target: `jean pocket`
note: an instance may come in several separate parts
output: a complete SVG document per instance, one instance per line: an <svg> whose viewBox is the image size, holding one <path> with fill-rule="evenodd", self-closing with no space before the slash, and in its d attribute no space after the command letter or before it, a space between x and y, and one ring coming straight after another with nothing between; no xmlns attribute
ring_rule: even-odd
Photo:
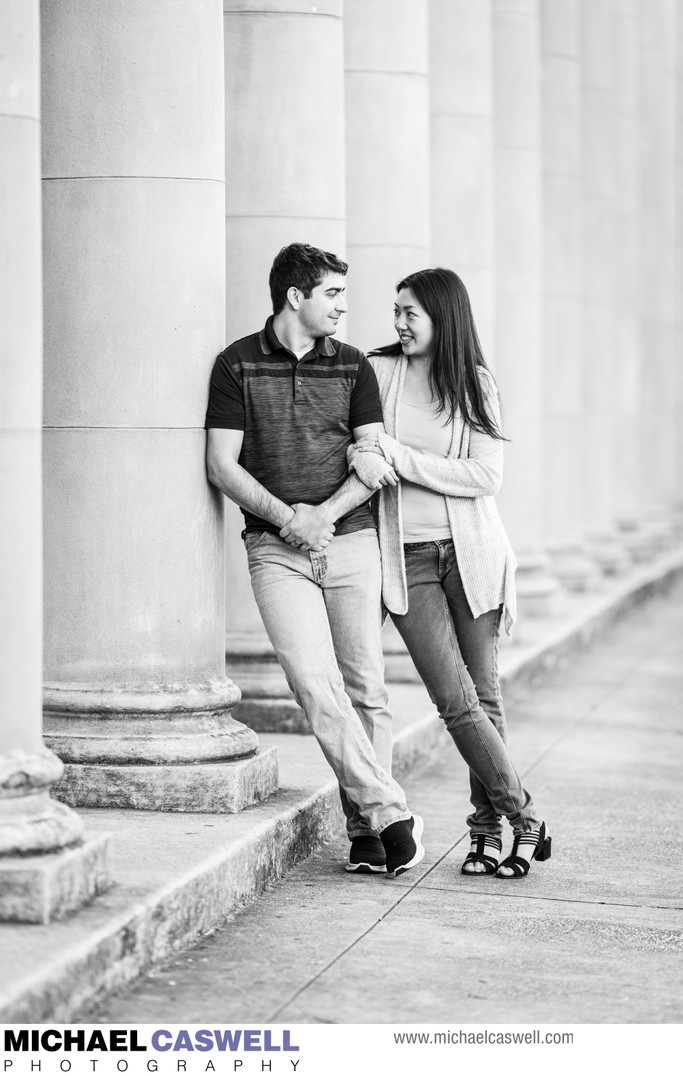
<svg viewBox="0 0 683 1076"><path fill-rule="evenodd" d="M266 530L261 532L246 532L244 539L245 548L248 554L258 548L265 540L269 533Z"/></svg>

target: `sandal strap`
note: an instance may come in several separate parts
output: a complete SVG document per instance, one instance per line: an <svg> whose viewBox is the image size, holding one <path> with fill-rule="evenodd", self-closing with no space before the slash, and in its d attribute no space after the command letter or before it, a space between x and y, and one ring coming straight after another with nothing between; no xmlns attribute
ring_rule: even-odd
<svg viewBox="0 0 683 1076"><path fill-rule="evenodd" d="M498 865L499 861L493 857L482 853L477 853L469 852L463 864L464 865L468 863L482 863L486 866L490 866L494 870Z"/></svg>
<svg viewBox="0 0 683 1076"><path fill-rule="evenodd" d="M502 849L502 842L500 838L487 834L472 834L472 842L475 846L475 850L471 850L467 855L463 863L463 868L468 864L475 864L479 863L483 865L487 874L493 874L498 866L499 861L497 857L486 854L485 848L490 848L500 853ZM464 874L477 873L473 872L463 871Z"/></svg>
<svg viewBox="0 0 683 1076"><path fill-rule="evenodd" d="M520 845L537 846L539 842L540 832L538 831L516 835L513 842L515 847L519 847Z"/></svg>
<svg viewBox="0 0 683 1076"><path fill-rule="evenodd" d="M515 855L511 855L499 864L499 868L505 867L513 870L514 876L519 877L527 875L530 868L530 862L523 858ZM505 877L505 875L498 875L501 877Z"/></svg>
<svg viewBox="0 0 683 1076"><path fill-rule="evenodd" d="M471 838L471 843L476 844L477 853L481 853L486 846L493 848L500 852L502 848L502 842L501 838L490 834L473 834Z"/></svg>

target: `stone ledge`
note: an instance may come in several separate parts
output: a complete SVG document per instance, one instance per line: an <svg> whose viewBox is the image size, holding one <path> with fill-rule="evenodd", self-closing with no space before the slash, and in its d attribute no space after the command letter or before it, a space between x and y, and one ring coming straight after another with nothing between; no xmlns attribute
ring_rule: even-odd
<svg viewBox="0 0 683 1076"><path fill-rule="evenodd" d="M524 625L527 637L523 643L506 646L501 653L500 668L501 681L504 690L515 684L527 684L569 657L577 650L590 644L591 640L608 629L611 624L641 602L666 591L683 571L683 550L677 549L661 555L646 567L640 565L606 583L603 590L595 594L570 594L562 611L551 619L538 620L531 631Z"/></svg>
<svg viewBox="0 0 683 1076"><path fill-rule="evenodd" d="M54 794L61 801L73 807L123 808L137 810L215 813L220 812L236 813L270 797L278 789L278 765L276 748L261 748L249 757L230 761L175 765L110 765L66 764L62 778L54 784Z"/></svg>
<svg viewBox="0 0 683 1076"><path fill-rule="evenodd" d="M21 857L0 858L0 918L5 921L46 924L69 915L78 910L102 893L112 884L108 860L110 835L89 836L77 845L50 853Z"/></svg>
<svg viewBox="0 0 683 1076"><path fill-rule="evenodd" d="M292 697L282 697L274 698L247 696L243 695L243 699L235 709L235 717L259 734L266 732L286 732L292 734L311 734L310 726L303 711Z"/></svg>
<svg viewBox="0 0 683 1076"><path fill-rule="evenodd" d="M341 813L335 783L312 736L265 735L260 738L264 746L278 745L282 789L257 808L230 815L170 814L107 810L82 812L89 831L114 830L118 838L113 846L116 886L76 917L50 927L0 924L0 943L6 966L14 970L0 986L0 1022L73 1021L95 998L129 982L146 969L217 928L341 826ZM507 646L501 655L501 669L507 686L535 676L592 638L633 605L670 585L683 570L683 551L660 556L656 563L613 581L599 596L578 595L567 604L563 615L538 623L523 644ZM421 685L390 685L390 699L397 718L395 769L399 772L445 748L446 735Z"/></svg>

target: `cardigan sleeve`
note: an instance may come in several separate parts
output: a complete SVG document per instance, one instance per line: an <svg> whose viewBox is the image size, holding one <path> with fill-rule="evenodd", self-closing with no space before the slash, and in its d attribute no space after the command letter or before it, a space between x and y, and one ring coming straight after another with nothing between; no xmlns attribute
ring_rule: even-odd
<svg viewBox="0 0 683 1076"><path fill-rule="evenodd" d="M464 497L494 496L499 490L502 482L503 468L503 442L484 433L471 429L468 458L444 458L428 451L409 448L381 431L377 436L380 447L401 478L447 496ZM486 380L487 397L486 402L489 413L496 426L500 429L500 410L497 392L491 377L487 374L481 378Z"/></svg>

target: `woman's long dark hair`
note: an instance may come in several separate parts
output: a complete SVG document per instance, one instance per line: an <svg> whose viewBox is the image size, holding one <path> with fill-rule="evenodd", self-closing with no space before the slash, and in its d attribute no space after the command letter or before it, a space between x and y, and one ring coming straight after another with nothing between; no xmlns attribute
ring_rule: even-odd
<svg viewBox="0 0 683 1076"><path fill-rule="evenodd" d="M506 440L486 409L484 392L477 371L477 367L488 368L485 362L473 317L468 293L461 279L451 269L435 268L419 271L409 275L396 285L397 293L405 288L410 290L417 301L429 316L433 324L434 337L428 375L431 390L439 402L439 414L446 413L449 421L453 419L458 410L471 429L487 434L496 439ZM370 354L398 356L402 353L400 341L374 350Z"/></svg>

